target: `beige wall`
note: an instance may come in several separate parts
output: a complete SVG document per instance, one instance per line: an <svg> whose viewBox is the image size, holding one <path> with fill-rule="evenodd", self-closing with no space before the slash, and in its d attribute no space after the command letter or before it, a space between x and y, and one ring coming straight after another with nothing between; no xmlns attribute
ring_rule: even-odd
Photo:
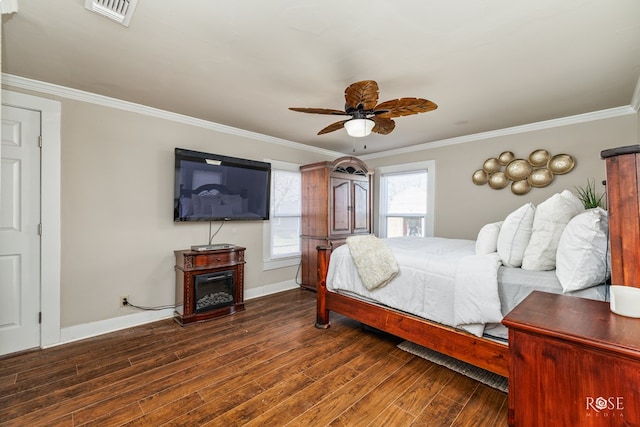
<svg viewBox="0 0 640 427"><path fill-rule="evenodd" d="M303 164L328 159L322 155L277 144L272 144L154 117L77 101L62 99L62 221L61 326L65 327L130 314L132 310L118 308L119 295L128 295L133 304L148 306L172 304L174 300L175 281L173 251L208 242L209 223L173 223L174 147L179 147L259 160L266 158ZM226 222L213 242L227 242L246 247L245 290L294 280L297 267L263 271L263 222Z"/></svg>
<svg viewBox="0 0 640 427"><path fill-rule="evenodd" d="M604 192L606 188L600 184L605 178L605 162L600 159L600 152L604 149L627 145L638 144L638 114L630 114L624 116L481 140L438 148L384 157L371 156L365 159L368 165L374 167L428 160L434 160L436 165L435 236L475 239L481 226L489 222L502 220L510 212L527 202L539 203L555 193L568 189L573 191L575 186L583 186L590 180L595 180L599 192ZM527 195L515 196L509 189L493 190L487 185L477 186L470 180L474 171L481 168L485 159L497 156L504 151L511 151L518 157L525 158L536 149L546 149L552 154L568 153L576 158L576 167L568 174L556 176L552 184L544 188L534 188Z"/></svg>
<svg viewBox="0 0 640 427"><path fill-rule="evenodd" d="M267 158L303 164L334 159L326 154L229 134L148 115L62 98L62 173L61 324L63 328L126 315L133 312L118 306L120 295L129 295L131 301L140 305L153 306L173 303L175 284L173 251L206 242L208 235L208 223L175 224L172 220L173 198L173 148L179 147L259 160ZM501 219L510 211L528 201L539 202L555 192L585 184L587 179L603 180L605 174L604 163L599 157L600 151L607 148L638 143L639 118L635 114L620 117L390 156L364 158L373 167L425 160L436 160L436 236L473 238L482 224ZM560 176L550 187L534 190L526 196L516 196L506 189L498 191L472 185L471 174L488 158L508 149L522 157L540 147L555 153L570 153L578 159L576 169L568 175ZM232 243L246 247L245 288L252 289L294 280L297 267L264 271L262 260L262 222L233 222L224 224L215 241Z"/></svg>

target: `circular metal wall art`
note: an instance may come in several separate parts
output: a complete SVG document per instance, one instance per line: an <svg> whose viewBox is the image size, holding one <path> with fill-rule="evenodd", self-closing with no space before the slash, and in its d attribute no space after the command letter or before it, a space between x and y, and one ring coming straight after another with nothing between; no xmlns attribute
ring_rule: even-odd
<svg viewBox="0 0 640 427"><path fill-rule="evenodd" d="M553 181L554 177L553 173L549 169L545 168L540 168L535 170L531 173L527 179L529 183L533 187L540 188L544 187L548 185Z"/></svg>
<svg viewBox="0 0 640 427"><path fill-rule="evenodd" d="M488 175L484 170L480 169L475 171L472 177L472 180L474 184L479 185L483 185L487 183L488 181Z"/></svg>
<svg viewBox="0 0 640 427"><path fill-rule="evenodd" d="M489 186L494 189L501 189L507 186L509 182L509 180L506 176L504 172L499 171L494 173L493 173L489 176L488 181Z"/></svg>
<svg viewBox="0 0 640 427"><path fill-rule="evenodd" d="M509 151L504 151L506 152L501 153L499 157L498 158L501 165L505 165L505 166L514 159L515 159L515 156L513 152Z"/></svg>
<svg viewBox="0 0 640 427"><path fill-rule="evenodd" d="M517 181L525 179L532 173L533 169L531 165L526 160L522 159L518 159L510 161L505 169L505 173L508 178L514 181Z"/></svg>
<svg viewBox="0 0 640 427"><path fill-rule="evenodd" d="M484 162L483 169L486 173L491 174L500 170L501 166L499 160L496 158L489 158Z"/></svg>
<svg viewBox="0 0 640 427"><path fill-rule="evenodd" d="M479 185L488 184L493 189L501 189L510 185L512 193L516 195L525 195L533 188L545 187L553 182L555 175L565 174L574 169L576 163L574 158L567 154L560 154L553 156L546 150L538 149L531 152L527 159L516 158L512 151L504 151L497 157L487 158L484 162L482 169L478 169L473 173L472 180L474 184Z"/></svg>
<svg viewBox="0 0 640 427"><path fill-rule="evenodd" d="M532 152L529 156L529 163L533 166L538 167L547 165L550 158L550 153L546 150L540 149Z"/></svg>
<svg viewBox="0 0 640 427"><path fill-rule="evenodd" d="M575 166L575 161L571 155L565 154L559 154L552 157L549 161L547 166L550 171L557 175L565 174L571 171Z"/></svg>
<svg viewBox="0 0 640 427"><path fill-rule="evenodd" d="M511 190L513 194L519 195L523 195L528 193L531 189L531 186L527 179L523 179L516 181L512 182L511 186Z"/></svg>

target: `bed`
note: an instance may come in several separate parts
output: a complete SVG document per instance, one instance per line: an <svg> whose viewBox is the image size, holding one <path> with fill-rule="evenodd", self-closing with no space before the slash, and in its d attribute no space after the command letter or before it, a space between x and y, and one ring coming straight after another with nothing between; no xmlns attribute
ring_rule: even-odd
<svg viewBox="0 0 640 427"><path fill-rule="evenodd" d="M368 289L362 281L348 243L338 247L318 247L317 328L328 328L330 312L339 313L372 327L504 376L508 376L508 348L506 328L501 324L501 319L534 289L600 300L608 299L608 255L606 210L575 211L550 236L548 231L539 236L534 225L535 209L530 203L510 214L504 221L483 226L476 240L408 237L381 240L398 262L398 273L377 288ZM510 249L517 246L524 255L529 242L549 253L547 244L540 244L539 237L552 241L554 269L523 269L521 265L511 265L511 252L480 248L486 241L486 228L494 228L491 239L497 248L500 233L510 236ZM529 220L519 244L512 234L522 231L525 210ZM557 212L557 203L552 206L539 205L540 216L547 210ZM426 271L418 273L417 263L422 263ZM463 286L472 286L469 292Z"/></svg>

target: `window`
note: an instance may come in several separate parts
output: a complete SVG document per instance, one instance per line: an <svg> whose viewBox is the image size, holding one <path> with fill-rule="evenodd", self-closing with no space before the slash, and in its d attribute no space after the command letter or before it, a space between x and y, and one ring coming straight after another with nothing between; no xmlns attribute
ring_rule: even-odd
<svg viewBox="0 0 640 427"><path fill-rule="evenodd" d="M301 176L298 165L276 161L270 161L272 165L271 176L271 195L270 220L265 224L264 235L264 249L265 269L271 269L294 265L298 264L301 253Z"/></svg>
<svg viewBox="0 0 640 427"><path fill-rule="evenodd" d="M379 180L378 185L380 189L379 208L379 237L417 236L433 236L433 204L435 165L433 161L422 162L384 167L379 168L376 174Z"/></svg>

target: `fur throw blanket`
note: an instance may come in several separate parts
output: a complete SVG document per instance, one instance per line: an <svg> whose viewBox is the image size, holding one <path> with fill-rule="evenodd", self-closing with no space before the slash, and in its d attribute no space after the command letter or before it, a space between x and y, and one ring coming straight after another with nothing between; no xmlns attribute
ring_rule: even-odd
<svg viewBox="0 0 640 427"><path fill-rule="evenodd" d="M399 266L394 256L389 248L383 241L372 235L364 235L360 236L351 236L345 239L359 275L364 285L369 291L383 286L390 282L399 273Z"/></svg>

